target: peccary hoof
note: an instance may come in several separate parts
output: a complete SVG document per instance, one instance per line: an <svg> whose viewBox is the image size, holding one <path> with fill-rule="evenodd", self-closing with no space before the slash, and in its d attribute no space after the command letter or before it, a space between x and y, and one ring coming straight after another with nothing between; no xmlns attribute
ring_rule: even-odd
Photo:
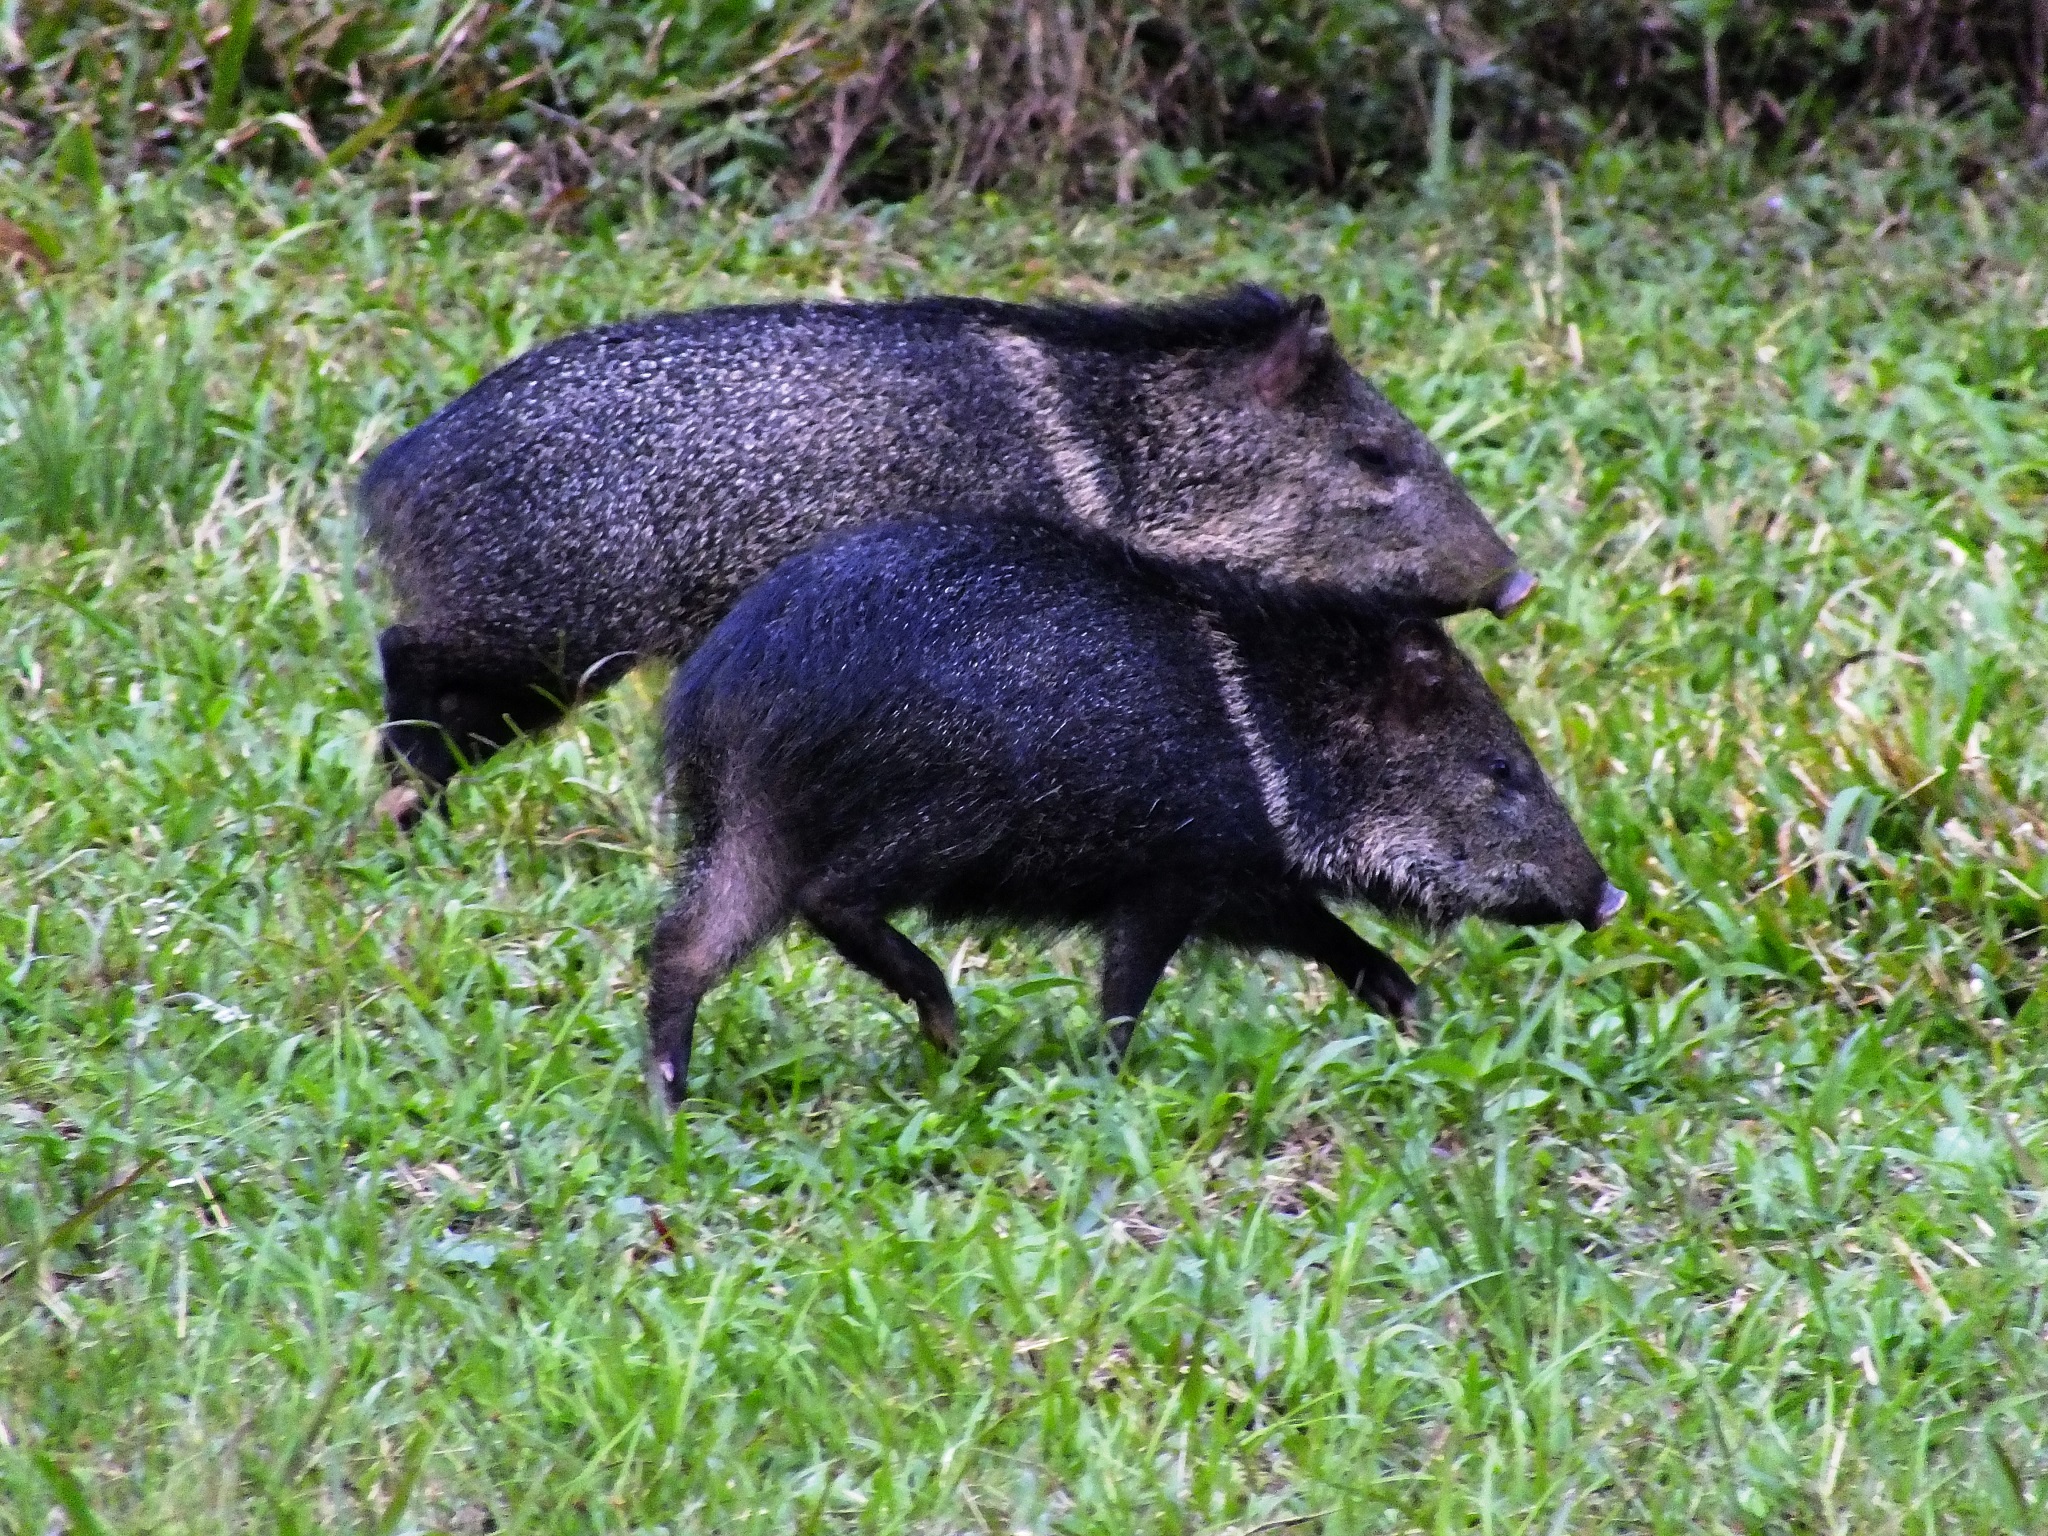
<svg viewBox="0 0 2048 1536"><path fill-rule="evenodd" d="M1410 1023L1421 1022L1425 1016L1426 1003L1418 989L1410 983L1403 987L1386 986L1382 989L1378 1001L1378 1006L1385 1016L1394 1021Z"/></svg>
<svg viewBox="0 0 2048 1536"><path fill-rule="evenodd" d="M1410 977L1390 960L1384 973L1360 976L1353 991L1362 1003L1390 1020L1402 1024L1420 1023L1426 1018L1427 1002Z"/></svg>
<svg viewBox="0 0 2048 1536"><path fill-rule="evenodd" d="M378 818L391 821L399 830L408 832L414 828L426 813L428 806L426 796L414 785L397 785L386 791L375 803L374 812Z"/></svg>

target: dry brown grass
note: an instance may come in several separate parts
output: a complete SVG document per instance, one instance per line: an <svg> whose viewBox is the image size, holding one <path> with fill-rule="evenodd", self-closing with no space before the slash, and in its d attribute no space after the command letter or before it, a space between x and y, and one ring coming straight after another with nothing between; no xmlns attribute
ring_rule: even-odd
<svg viewBox="0 0 2048 1536"><path fill-rule="evenodd" d="M835 0L688 9L670 0L618 6L582 0L437 5L421 0L218 0L149 6L133 0L64 0L26 9L16 31L0 30L0 133L94 181L133 164L214 157L306 169L502 140L496 168L532 203L571 200L623 180L693 199L732 189L808 205L987 187L1104 201L1216 183L1248 190L1361 189L1391 168L1444 165L1450 144L1488 137L1562 152L1594 130L1807 137L1844 111L1915 101L1955 109L2003 95L2047 142L2048 0L1800 0L1707 7L1678 0L1616 0L1569 8L1530 0L1321 0L1299 7L1211 0Z"/></svg>

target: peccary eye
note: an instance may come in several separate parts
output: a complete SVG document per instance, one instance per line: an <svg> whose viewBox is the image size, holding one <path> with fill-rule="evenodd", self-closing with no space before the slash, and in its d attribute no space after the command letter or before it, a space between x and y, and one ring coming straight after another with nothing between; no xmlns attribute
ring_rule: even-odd
<svg viewBox="0 0 2048 1536"><path fill-rule="evenodd" d="M1514 777L1512 764L1504 757L1496 756L1488 765L1489 774L1497 784L1503 787L1511 787Z"/></svg>
<svg viewBox="0 0 2048 1536"><path fill-rule="evenodd" d="M1369 444L1358 444L1346 449L1346 457L1357 467L1376 478L1385 479L1394 477L1399 471L1391 456L1383 449Z"/></svg>

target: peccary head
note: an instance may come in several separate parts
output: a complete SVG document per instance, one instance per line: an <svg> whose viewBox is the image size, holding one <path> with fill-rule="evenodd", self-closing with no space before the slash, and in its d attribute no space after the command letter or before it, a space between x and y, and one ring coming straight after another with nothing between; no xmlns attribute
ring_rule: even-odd
<svg viewBox="0 0 2048 1536"><path fill-rule="evenodd" d="M1189 350L1181 371L1159 378L1134 404L1159 444L1138 454L1139 539L1167 553L1259 568L1264 574L1400 599L1442 615L1484 606L1505 615L1537 586L1423 432L1346 363L1333 339L1324 302L1314 295L1291 303L1254 288L1218 301L1219 313L1236 313L1238 345Z"/></svg>
<svg viewBox="0 0 2048 1536"><path fill-rule="evenodd" d="M1374 647L1364 664L1332 665L1297 719L1312 768L1310 795L1295 816L1298 854L1312 875L1436 927L1469 915L1529 925L1573 920L1597 929L1619 912L1627 897L1607 877L1513 721L1476 668L1435 623L1417 619L1398 623L1385 647Z"/></svg>

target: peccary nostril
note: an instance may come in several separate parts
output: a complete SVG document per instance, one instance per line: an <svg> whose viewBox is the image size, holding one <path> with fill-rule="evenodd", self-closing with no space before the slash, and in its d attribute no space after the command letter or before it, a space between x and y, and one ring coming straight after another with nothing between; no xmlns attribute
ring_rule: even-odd
<svg viewBox="0 0 2048 1536"><path fill-rule="evenodd" d="M1489 605L1496 615L1505 618L1528 599L1539 586L1539 577L1525 570L1516 569L1508 575L1497 590Z"/></svg>
<svg viewBox="0 0 2048 1536"><path fill-rule="evenodd" d="M1614 918L1627 904L1627 893L1609 882L1604 887L1591 919L1585 926L1590 929L1598 929Z"/></svg>

